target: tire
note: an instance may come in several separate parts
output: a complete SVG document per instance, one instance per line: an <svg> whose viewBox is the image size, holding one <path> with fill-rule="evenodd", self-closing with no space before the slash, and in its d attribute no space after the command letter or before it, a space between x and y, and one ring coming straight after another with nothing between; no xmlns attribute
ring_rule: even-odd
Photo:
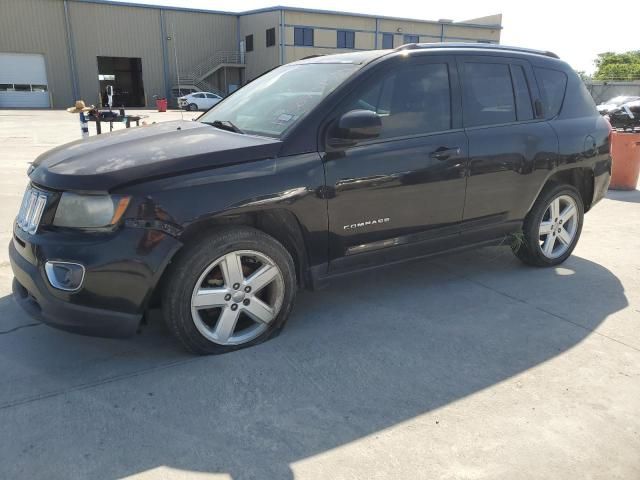
<svg viewBox="0 0 640 480"><path fill-rule="evenodd" d="M194 103L190 103L189 105L188 103L187 109L190 111L198 111L198 105Z"/></svg>
<svg viewBox="0 0 640 480"><path fill-rule="evenodd" d="M213 231L210 235L195 243L185 245L167 271L168 276L163 288L163 315L168 328L187 350L195 354L220 354L261 343L277 335L285 324L295 299L296 289L295 267L291 255L276 239L255 229L247 227L227 227Z"/></svg>
<svg viewBox="0 0 640 480"><path fill-rule="evenodd" d="M562 184L552 184L543 190L525 219L523 226L522 238L516 238L511 247L515 255L526 264L541 267L548 267L560 264L566 260L572 253L580 237L584 218L584 205L580 194L577 189L570 185ZM574 211L568 207L573 207Z"/></svg>

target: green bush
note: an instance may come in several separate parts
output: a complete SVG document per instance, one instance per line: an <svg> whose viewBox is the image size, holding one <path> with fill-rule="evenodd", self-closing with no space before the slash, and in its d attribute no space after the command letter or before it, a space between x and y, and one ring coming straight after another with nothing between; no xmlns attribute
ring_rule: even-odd
<svg viewBox="0 0 640 480"><path fill-rule="evenodd" d="M611 52L606 52L598 55L598 57L595 61L596 71L594 75L594 79L601 80L640 80L640 50L636 50L618 54Z"/></svg>

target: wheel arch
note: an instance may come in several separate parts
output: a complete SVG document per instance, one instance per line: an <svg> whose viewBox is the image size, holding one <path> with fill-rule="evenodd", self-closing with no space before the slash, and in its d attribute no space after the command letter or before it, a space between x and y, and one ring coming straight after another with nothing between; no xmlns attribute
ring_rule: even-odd
<svg viewBox="0 0 640 480"><path fill-rule="evenodd" d="M238 213L229 213L200 220L187 226L179 238L183 246L173 254L172 260L187 246L203 236L214 234L218 228L233 226L242 226L254 228L274 238L283 245L292 257L295 265L297 282L300 289L312 285L308 276L308 262L307 251L300 223L295 215L287 209L276 208L272 209ZM165 269L155 288L149 306L157 306L160 302L160 293L170 268Z"/></svg>
<svg viewBox="0 0 640 480"><path fill-rule="evenodd" d="M588 212L591 207L594 191L594 183L595 179L593 170L588 167L577 167L573 168L560 170L554 172L548 177L528 210L532 208L535 202L546 189L554 185L570 185L576 188L580 194L583 201L584 213Z"/></svg>

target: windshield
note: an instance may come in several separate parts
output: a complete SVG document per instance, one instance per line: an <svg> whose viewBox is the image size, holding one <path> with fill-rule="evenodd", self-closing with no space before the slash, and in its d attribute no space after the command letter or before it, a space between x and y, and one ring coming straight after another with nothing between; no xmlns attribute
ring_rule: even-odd
<svg viewBox="0 0 640 480"><path fill-rule="evenodd" d="M210 124L222 122L233 125L239 132L274 137L279 137L319 103L360 66L352 64L330 64L303 64L282 66L258 78L215 106L201 117L197 121Z"/></svg>

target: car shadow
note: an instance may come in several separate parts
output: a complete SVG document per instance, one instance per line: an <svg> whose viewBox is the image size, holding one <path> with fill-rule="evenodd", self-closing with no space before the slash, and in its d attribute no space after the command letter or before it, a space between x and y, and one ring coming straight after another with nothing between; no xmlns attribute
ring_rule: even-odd
<svg viewBox="0 0 640 480"><path fill-rule="evenodd" d="M636 203L640 203L640 190L632 190L628 191L618 190L607 190L606 198L617 201Z"/></svg>
<svg viewBox="0 0 640 480"><path fill-rule="evenodd" d="M253 348L220 356L195 358L185 355L158 322L153 321L141 334L128 341L79 337L38 325L0 336L1 385L5 387L0 395L0 422L13 440L4 450L7 456L0 467L0 477L38 477L44 470L65 478L114 478L167 468L183 471L227 474L233 479L293 478L291 464L368 436L493 386L566 352L589 336L605 318L629 305L621 283L610 271L586 259L573 256L560 268L538 269L522 266L504 246L416 262L347 277L318 292L301 292L288 326L278 338ZM0 299L0 318L23 315L13 303ZM38 457L20 455L28 445L38 451Z"/></svg>

